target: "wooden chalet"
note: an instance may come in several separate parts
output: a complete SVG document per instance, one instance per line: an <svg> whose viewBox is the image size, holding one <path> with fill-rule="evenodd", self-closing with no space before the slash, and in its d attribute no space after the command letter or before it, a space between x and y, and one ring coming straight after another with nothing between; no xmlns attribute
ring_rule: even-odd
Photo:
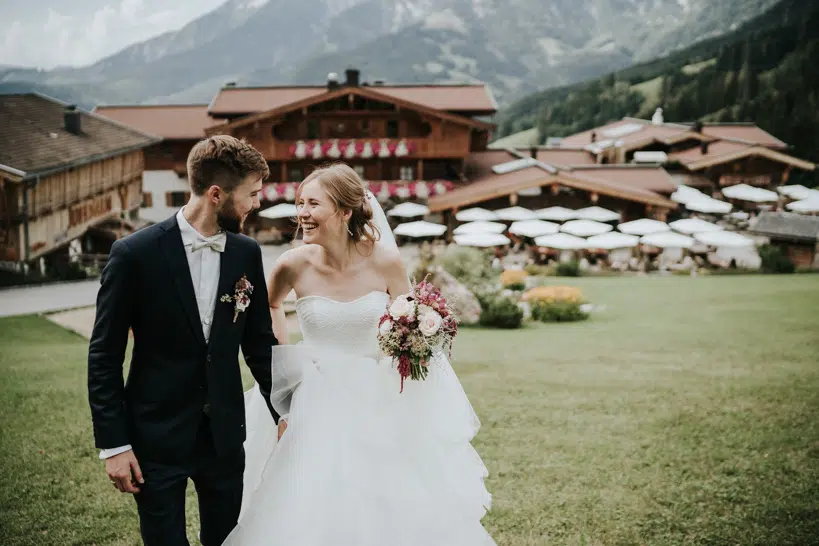
<svg viewBox="0 0 819 546"><path fill-rule="evenodd" d="M664 122L659 110L652 120L628 118L563 138L560 143L560 148L583 150L593 155L596 163L607 164L651 163L664 165L678 183L709 190L715 194L724 187L742 183L767 189L786 184L793 169L814 171L816 164L789 155L787 144L752 123L700 123L684 124Z"/></svg>
<svg viewBox="0 0 819 546"><path fill-rule="evenodd" d="M778 247L797 267L806 267L819 268L819 217L785 212L765 212L761 213L749 223L749 232L768 238L771 245Z"/></svg>
<svg viewBox="0 0 819 546"><path fill-rule="evenodd" d="M114 230L102 234L109 247L119 229L132 229L131 221L141 201L145 149L159 142L159 138L37 93L0 95L0 194L0 260L8 267L20 270L36 259L66 248L93 229L111 221ZM107 254L106 247L99 251ZM91 241L86 240L85 250Z"/></svg>
<svg viewBox="0 0 819 546"><path fill-rule="evenodd" d="M213 134L231 134L247 140L266 156L271 173L263 192L265 202L294 201L296 186L318 165L335 160L347 162L368 182L371 190L382 199L423 199L446 192L463 179L464 168L470 153L486 149L494 126L481 118L494 114L498 106L486 85L389 85L382 82L361 82L359 70L347 69L343 83L332 74L325 85L307 86L239 87L231 83L221 88L209 105L98 106L94 112L141 130L162 136L163 140L146 151L145 198L141 215L152 213L152 221L167 217L188 199L185 161L192 146L199 140Z"/></svg>

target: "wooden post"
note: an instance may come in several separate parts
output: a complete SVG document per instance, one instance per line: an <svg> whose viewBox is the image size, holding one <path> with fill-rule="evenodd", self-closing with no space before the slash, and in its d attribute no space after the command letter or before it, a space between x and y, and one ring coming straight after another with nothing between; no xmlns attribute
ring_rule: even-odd
<svg viewBox="0 0 819 546"><path fill-rule="evenodd" d="M417 160L417 165L416 180L424 180L423 159L418 158L420 159Z"/></svg>
<svg viewBox="0 0 819 546"><path fill-rule="evenodd" d="M518 202L518 194L516 193L511 193L509 196L509 201L511 206L516 206Z"/></svg>
<svg viewBox="0 0 819 546"><path fill-rule="evenodd" d="M280 178L281 182L286 182L288 181L287 176L288 176L287 171L287 163L288 162L284 161L281 163L280 170Z"/></svg>
<svg viewBox="0 0 819 546"><path fill-rule="evenodd" d="M599 196L597 192L591 192L590 195L590 199L592 203L597 203L599 198Z"/></svg>

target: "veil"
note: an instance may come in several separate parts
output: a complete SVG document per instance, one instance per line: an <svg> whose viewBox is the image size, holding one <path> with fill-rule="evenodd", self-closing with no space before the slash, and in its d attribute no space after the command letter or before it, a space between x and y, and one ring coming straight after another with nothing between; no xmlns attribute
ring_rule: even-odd
<svg viewBox="0 0 819 546"><path fill-rule="evenodd" d="M385 248L394 249L398 248L395 238L386 216L378 200L374 194L368 190L367 195L373 214L373 222L380 232L380 236L379 244L383 245Z"/></svg>

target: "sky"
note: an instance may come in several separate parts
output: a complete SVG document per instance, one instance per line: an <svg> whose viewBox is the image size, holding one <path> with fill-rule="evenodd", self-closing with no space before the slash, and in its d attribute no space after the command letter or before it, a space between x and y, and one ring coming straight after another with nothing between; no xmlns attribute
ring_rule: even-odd
<svg viewBox="0 0 819 546"><path fill-rule="evenodd" d="M93 63L128 46L169 30L174 30L221 5L226 0L0 0L0 65L14 65L50 69L56 66L81 66Z"/></svg>

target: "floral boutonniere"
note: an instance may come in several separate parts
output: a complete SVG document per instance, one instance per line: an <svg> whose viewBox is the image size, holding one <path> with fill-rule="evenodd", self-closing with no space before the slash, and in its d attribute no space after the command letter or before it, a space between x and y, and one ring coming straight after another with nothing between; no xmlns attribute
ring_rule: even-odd
<svg viewBox="0 0 819 546"><path fill-rule="evenodd" d="M234 315L233 322L235 323L240 312L244 312L250 302L250 295L253 291L253 286L247 279L245 274L236 282L235 287L234 295L224 294L220 299L221 302L235 302L234 309Z"/></svg>

